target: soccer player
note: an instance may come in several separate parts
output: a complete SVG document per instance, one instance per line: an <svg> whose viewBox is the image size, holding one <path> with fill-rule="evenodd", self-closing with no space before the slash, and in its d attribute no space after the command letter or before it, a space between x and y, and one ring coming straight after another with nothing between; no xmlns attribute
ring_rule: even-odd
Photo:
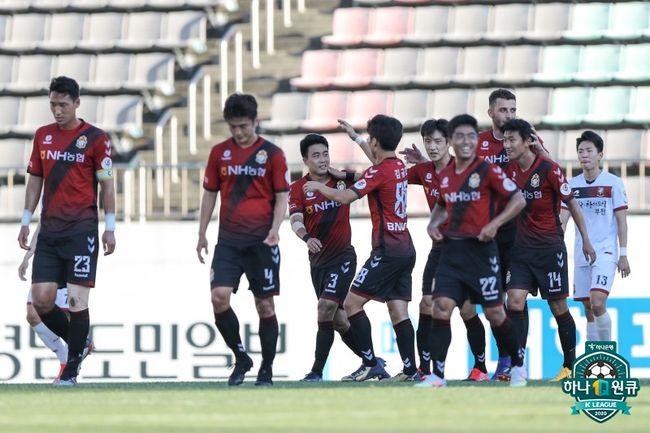
<svg viewBox="0 0 650 433"><path fill-rule="evenodd" d="M112 150L111 141L104 131L76 117L76 111L80 104L79 87L76 81L68 77L60 76L52 79L49 89L50 108L56 122L40 127L35 134L32 153L28 168L29 177L26 188L25 204L18 241L21 248L29 250L29 223L43 190L41 224L32 270L32 285L33 305L44 325L68 343L67 364L55 386L74 386L84 357L92 348L92 341L89 337L89 317L88 302L90 289L94 287L99 246L97 200L98 182L105 213L105 230L101 239L105 255L112 254L115 248L115 200L111 154ZM70 319L55 302L58 288L67 284Z"/></svg>
<svg viewBox="0 0 650 433"><path fill-rule="evenodd" d="M43 324L32 304L32 294L30 289L27 299L26 308L26 319L31 328L43 343L47 347L56 355L60 363L60 368L55 380L59 379L65 367L67 360L67 346L63 340ZM30 249L26 252L18 269L18 273L19 277L22 281L26 281L26 273L31 257L33 256L38 234L40 229L40 224L36 229L32 237L30 244ZM69 308L67 298L67 288L61 287L57 292L55 304L67 314Z"/></svg>
<svg viewBox="0 0 650 433"><path fill-rule="evenodd" d="M495 337L508 352L512 359L511 386L526 386L526 377L523 356L518 336L503 308L503 302L500 267L497 246L494 238L500 226L516 216L525 205L523 197L516 193L516 186L499 167L477 157L478 129L476 119L468 114L455 116L449 123L448 129L456 159L440 173L439 197L430 218L428 232L435 241L444 240L433 292L432 354L433 372L422 381L422 386L442 387L447 385L444 375L445 360L451 340L450 318L454 308L464 304L466 300L481 304L486 316L495 331ZM495 215L494 209L499 199L506 203L502 211Z"/></svg>
<svg viewBox="0 0 650 433"><path fill-rule="evenodd" d="M517 227L515 241L512 247L509 272L511 277L507 283L507 313L520 334L521 342L527 329L524 323L523 309L529 292L535 295L539 292L542 298L546 300L558 326L558 333L564 357L562 369L552 381L559 381L570 376L575 357L576 327L566 302L569 292L567 256L559 214L560 200L567 206L576 223L583 240L582 255L592 263L596 257L589 239L582 214L561 169L555 162L533 152L531 146L533 130L530 124L522 119L511 119L503 125L504 143L510 161L505 172L516 184L526 201L526 206L517 219Z"/></svg>
<svg viewBox="0 0 650 433"><path fill-rule="evenodd" d="M623 183L620 178L602 169L599 164L603 157L604 144L602 138L593 131L584 131L577 140L577 153L583 172L569 181L576 200L580 206L587 224L587 230L596 250L597 260L591 264L579 254L583 247L581 237L575 236L574 299L582 301L587 321L587 341L611 341L611 320L606 308L606 302L612 287L617 268L623 278L629 276L630 270L627 253L627 199ZM565 226L570 213L564 208L560 214Z"/></svg>
<svg viewBox="0 0 650 433"><path fill-rule="evenodd" d="M327 198L318 192L303 192L303 186L307 181L317 181L328 187L341 190L350 187L354 182L355 173L345 173L347 180L338 180L330 175L329 145L326 138L317 134L309 134L300 141L300 151L308 171L306 175L292 184L289 193L289 207L291 227L298 237L305 242L309 253L312 281L318 300L318 329L316 339L315 360L310 371L302 381L313 382L322 381L323 369L333 343L335 330L340 333L342 340L361 358L361 354L356 348L347 316L343 308L343 304L356 270L356 254L351 242L351 229L349 219L349 206Z"/></svg>
<svg viewBox="0 0 650 433"><path fill-rule="evenodd" d="M304 191L317 193L343 204L348 204L367 195L372 219L372 254L357 274L344 303L356 344L363 356L363 365L350 376L355 381L362 381L374 378L387 378L388 374L375 356L371 333L371 325L363 307L371 299L386 303L395 332L397 344L404 370L392 379L400 381L415 380L418 376L415 357L414 330L408 315L408 303L411 298L411 273L415 263L415 251L407 225L406 200L408 177L406 166L396 157L395 151L402 137L402 125L397 119L383 115L376 115L366 123L369 136L367 141L375 163L365 171L359 180L350 188L339 190L315 181L305 182Z"/></svg>
<svg viewBox="0 0 650 433"><path fill-rule="evenodd" d="M204 264L203 252L207 253L208 244L206 232L216 204L217 194L221 192L220 219L218 241L215 246L210 274L211 296L216 326L235 357L234 369L228 380L230 386L240 385L253 364L241 342L238 319L230 304L230 296L237 291L242 273L247 276L259 318L259 336L261 344L262 360L255 384L259 386L272 386L272 365L275 357L278 334L278 327L273 298L280 293L279 268L280 264L279 229L287 208L287 194L289 189L287 164L282 150L256 133L257 124L257 102L251 94L233 94L228 97L224 106L223 115L232 136L211 148L204 179L204 192L201 204L198 240L196 249L199 261Z"/></svg>

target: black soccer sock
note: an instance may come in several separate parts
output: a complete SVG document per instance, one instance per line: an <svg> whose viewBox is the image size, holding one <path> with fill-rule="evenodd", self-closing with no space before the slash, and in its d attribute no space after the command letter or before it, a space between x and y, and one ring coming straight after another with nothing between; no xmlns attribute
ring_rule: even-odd
<svg viewBox="0 0 650 433"><path fill-rule="evenodd" d="M576 356L575 352L576 346L576 326L574 320L569 311L555 317L558 327L558 332L561 345L564 356L563 366L572 369Z"/></svg>
<svg viewBox="0 0 650 433"><path fill-rule="evenodd" d="M341 339L352 352L356 355L361 358L362 355L358 347L353 334L350 326L346 331L340 334Z"/></svg>
<svg viewBox="0 0 650 433"><path fill-rule="evenodd" d="M446 358L449 346L451 342L452 334L449 320L443 320L432 318L431 342L432 358L433 365L432 372L441 378L444 378L444 371Z"/></svg>
<svg viewBox="0 0 650 433"><path fill-rule="evenodd" d="M415 333L410 319L406 319L393 326L396 336L396 340L398 348L403 364L403 372L408 375L413 375L418 371L415 362Z"/></svg>
<svg viewBox="0 0 650 433"><path fill-rule="evenodd" d="M496 339L496 333L497 333L494 327L495 326L490 325L492 333L495 339L496 344L498 351L498 357L501 358L509 356L508 351L503 346L501 342L497 337Z"/></svg>
<svg viewBox="0 0 650 433"><path fill-rule="evenodd" d="M262 357L262 366L272 366L276 353L277 342L279 334L279 329L277 319L275 315L267 318L260 318L259 329L259 336L261 345Z"/></svg>
<svg viewBox="0 0 650 433"><path fill-rule="evenodd" d="M524 332L526 332L526 325L525 327L526 318L523 311L519 311L510 309L506 309L506 313L508 318L512 321L512 327L516 330L517 334L518 341L522 342L526 340L524 336ZM522 346L525 350L525 345L524 347L522 343Z"/></svg>
<svg viewBox="0 0 650 433"><path fill-rule="evenodd" d="M242 343L239 331L239 321L234 311L230 307L223 312L214 314L216 327L217 327L226 344L233 352L237 360L246 355L246 352Z"/></svg>
<svg viewBox="0 0 650 433"><path fill-rule="evenodd" d="M522 366L524 361L523 352L520 345L518 332L514 327L511 320L507 317L500 326L492 328L495 333L495 338L497 341L501 341L502 346L504 347L511 359L511 366Z"/></svg>
<svg viewBox="0 0 650 433"><path fill-rule="evenodd" d="M42 315L39 314L39 316L44 325L48 327L52 332L61 338L68 344L68 336L70 324L69 325L69 320L65 313L56 304L53 309L46 313Z"/></svg>
<svg viewBox="0 0 650 433"><path fill-rule="evenodd" d="M427 375L430 374L430 369L431 353L429 343L431 331L431 324L432 318L430 314L424 314L420 313L416 335L419 358L419 367L422 373Z"/></svg>
<svg viewBox="0 0 650 433"><path fill-rule="evenodd" d="M61 376L61 379L69 379L77 376L82 357L89 331L89 310L87 309L77 312L70 311L68 354L68 358L66 366Z"/></svg>
<svg viewBox="0 0 650 433"><path fill-rule="evenodd" d="M377 363L374 352L371 330L371 324L364 310L356 313L349 317L350 325L350 330L359 349L362 355L362 361L365 366L375 366Z"/></svg>
<svg viewBox="0 0 650 433"><path fill-rule="evenodd" d="M485 362L486 339L485 338L485 328L478 315L475 315L468 320L464 321L467 332L467 339L474 358L474 367L485 373L487 373Z"/></svg>
<svg viewBox="0 0 650 433"><path fill-rule="evenodd" d="M334 340L334 328L333 321L318 321L318 329L316 338L315 359L311 371L317 373L322 374L324 366L326 362L332 345Z"/></svg>
<svg viewBox="0 0 650 433"><path fill-rule="evenodd" d="M526 348L527 344L527 340L529 328L529 314L527 300L524 304L524 308L523 312L524 318L523 339L521 340L521 344L523 348Z"/></svg>

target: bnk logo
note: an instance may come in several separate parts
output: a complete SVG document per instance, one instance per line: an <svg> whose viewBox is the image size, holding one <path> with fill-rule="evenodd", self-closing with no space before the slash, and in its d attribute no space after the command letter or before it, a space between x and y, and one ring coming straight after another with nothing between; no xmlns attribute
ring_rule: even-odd
<svg viewBox="0 0 650 433"><path fill-rule="evenodd" d="M577 404L572 407L572 415L577 415L580 411L593 420L600 423L607 421L616 415L619 411L626 415L630 415L630 408L625 401L629 397L636 397L640 389L638 378L630 378L629 362L616 353L616 342L609 341L599 342L592 342L588 341L585 345L585 353L575 361L571 377L562 381L562 390L576 399Z"/></svg>

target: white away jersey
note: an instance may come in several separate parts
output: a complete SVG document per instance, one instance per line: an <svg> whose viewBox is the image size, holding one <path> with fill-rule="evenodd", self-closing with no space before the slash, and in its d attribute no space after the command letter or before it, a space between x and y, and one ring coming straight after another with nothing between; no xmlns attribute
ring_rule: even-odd
<svg viewBox="0 0 650 433"><path fill-rule="evenodd" d="M602 171L598 177L592 182L588 183L582 174L571 179L569 183L576 199L582 210L591 242L596 252L598 260L618 261L618 247L617 243L618 229L616 219L614 215L615 211L628 208L628 202L623 182L620 178L606 171ZM582 252L582 239L576 227L574 258L576 266L585 266L589 265Z"/></svg>

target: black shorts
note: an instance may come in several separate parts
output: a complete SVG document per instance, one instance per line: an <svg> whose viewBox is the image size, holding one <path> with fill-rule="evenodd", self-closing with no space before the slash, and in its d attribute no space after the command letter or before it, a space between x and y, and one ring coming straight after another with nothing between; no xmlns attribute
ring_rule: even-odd
<svg viewBox="0 0 650 433"><path fill-rule="evenodd" d="M561 299L569 296L568 264L568 259L565 244L544 248L530 248L515 246L512 250L512 257L510 265L510 280L507 285L507 289L528 289L535 297L540 292L542 299Z"/></svg>
<svg viewBox="0 0 650 433"><path fill-rule="evenodd" d="M436 243L431 249L426 262L423 274L422 287L422 295L432 295L433 291L433 284L438 266L439 261L441 252L441 243Z"/></svg>
<svg viewBox="0 0 650 433"><path fill-rule="evenodd" d="M256 298L265 298L279 295L280 289L279 271L280 265L280 251L278 246L270 247L265 244L261 243L253 246L236 247L217 243L214 250L214 255L211 267L210 283L212 288L217 287L231 287L237 292L241 276L245 274L249 282L249 288Z"/></svg>
<svg viewBox="0 0 650 433"><path fill-rule="evenodd" d="M499 258L501 269L501 280L503 285L502 288L505 293L505 289L510 277L509 276L510 263L512 255L512 249L514 245L514 240L510 239L504 240L500 240L497 236L497 245L499 253Z"/></svg>
<svg viewBox="0 0 650 433"><path fill-rule="evenodd" d="M496 241L482 242L477 239L462 239L456 240L444 239L438 268L435 279L435 285L433 293L433 298L444 297L453 299L460 308L467 299L474 304L480 304L487 307L497 306L503 304L500 263Z"/></svg>
<svg viewBox="0 0 650 433"><path fill-rule="evenodd" d="M311 277L315 292L318 299L327 299L336 302L342 306L356 271L356 257L348 257L343 259L339 262L328 266L316 267L311 268Z"/></svg>
<svg viewBox="0 0 650 433"><path fill-rule="evenodd" d="M97 266L98 254L101 247L101 242L96 229L95 231L80 233L63 237L53 238L39 234L35 251L32 269L32 283L54 282L60 287L69 283L89 287L94 287Z"/></svg>
<svg viewBox="0 0 650 433"><path fill-rule="evenodd" d="M356 275L351 286L350 291L365 298L384 302L394 300L403 300L410 301L412 288L412 271L415 264L415 255L409 256L386 256L371 253L370 257Z"/></svg>

